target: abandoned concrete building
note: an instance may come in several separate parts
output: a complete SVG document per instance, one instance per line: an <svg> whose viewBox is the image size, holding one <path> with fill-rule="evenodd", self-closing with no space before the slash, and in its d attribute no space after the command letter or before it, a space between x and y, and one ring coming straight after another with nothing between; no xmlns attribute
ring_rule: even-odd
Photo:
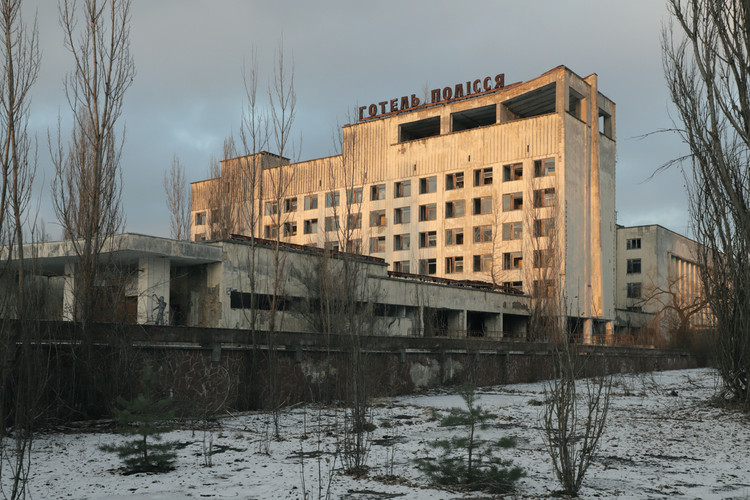
<svg viewBox="0 0 750 500"><path fill-rule="evenodd" d="M433 90L424 104L415 94L359 108L359 121L343 128L341 155L295 163L264 151L222 162L221 177L193 183L191 239L214 240L235 233L363 254L383 259L392 272L485 282L529 295L557 291L573 329L588 339L593 334L611 334L615 312L615 104L599 92L596 74L583 78L562 65L530 81L506 85L503 74Z"/></svg>
<svg viewBox="0 0 750 500"><path fill-rule="evenodd" d="M321 305L330 311L348 301L356 309L361 333L375 335L509 338L524 339L529 311L529 298L518 294L502 293L486 285L437 279L409 279L392 275L383 259L286 244L276 253L273 241L239 238L203 244L135 234L120 234L111 239L105 249L98 288L97 320L149 324L266 330L272 325L276 331L307 332L321 331L321 321ZM29 245L25 252L35 257L27 262L41 293L40 303L47 319L72 320L75 316L76 256L69 241ZM269 270L279 265L278 280ZM341 279L348 273L351 280Z"/></svg>

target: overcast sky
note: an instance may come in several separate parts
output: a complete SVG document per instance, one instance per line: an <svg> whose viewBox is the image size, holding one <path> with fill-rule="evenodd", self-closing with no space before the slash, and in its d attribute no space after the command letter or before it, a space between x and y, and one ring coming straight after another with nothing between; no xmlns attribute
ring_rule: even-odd
<svg viewBox="0 0 750 500"><path fill-rule="evenodd" d="M287 54L294 57L297 98L296 136L302 135L301 161L333 154L332 134L337 122L344 122L348 109L412 93L421 94L426 83L431 89L504 72L506 83L530 80L557 66L566 65L582 77L597 72L600 91L617 104L617 222L624 225L661 224L684 235L689 229L682 174L675 168L646 181L660 165L685 153L685 146L673 134L661 133L638 139L642 135L672 126L661 64L660 32L668 17L663 0L629 0L625 2L594 0L538 1L393 1L363 2L347 1L133 0L130 45L138 74L125 99L123 124L127 131L122 163L126 231L169 237L169 225L161 180L175 153L186 167L189 181L206 179L210 157L220 155L224 138L238 131L243 103L242 64L256 49L263 90L272 71L274 54L282 35ZM59 113L65 127L72 118L63 94L62 79L72 66L71 56L63 47L56 4L50 0L26 2L25 21L31 21L37 10L42 62L40 78L33 90L32 125L39 138L38 205L48 233L56 240L62 235L49 201L53 176L46 133L55 129Z"/></svg>

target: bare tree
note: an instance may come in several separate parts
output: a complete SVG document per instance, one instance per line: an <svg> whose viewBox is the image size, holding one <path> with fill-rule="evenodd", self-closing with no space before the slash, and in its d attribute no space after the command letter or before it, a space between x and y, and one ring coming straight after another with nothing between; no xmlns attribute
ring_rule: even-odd
<svg viewBox="0 0 750 500"><path fill-rule="evenodd" d="M664 30L662 40L664 70L671 99L677 110L677 131L690 150L687 160L692 168L688 172L690 205L696 238L704 247L699 253L704 289L716 322L717 362L726 395L750 406L750 395L747 380L750 369L750 296L747 292L750 288L750 178L747 173L750 162L750 57L750 4L745 0L668 0L668 7L675 23Z"/></svg>
<svg viewBox="0 0 750 500"><path fill-rule="evenodd" d="M185 170L178 157L174 155L172 165L169 171L164 173L163 184L166 196L166 203L170 216L170 229L172 238L179 240L188 240L190 237L190 223L191 193L185 175Z"/></svg>
<svg viewBox="0 0 750 500"><path fill-rule="evenodd" d="M93 320L98 260L106 241L122 228L124 220L121 205L121 175L120 164L124 135L118 131L117 123L122 113L125 93L132 83L135 73L129 40L130 0L86 0L80 10L77 4L66 0L60 4L60 22L65 34L65 44L73 56L75 69L65 78L66 96L74 118L72 137L67 145L63 144L59 125L56 146L50 145L55 172L52 197L55 213L77 257L75 284L76 308L75 317L84 324Z"/></svg>

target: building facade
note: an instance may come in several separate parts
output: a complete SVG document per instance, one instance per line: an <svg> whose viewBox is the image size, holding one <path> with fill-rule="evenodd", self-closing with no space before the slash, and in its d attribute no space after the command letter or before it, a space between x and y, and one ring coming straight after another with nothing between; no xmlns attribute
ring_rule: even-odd
<svg viewBox="0 0 750 500"><path fill-rule="evenodd" d="M343 127L341 155L297 163L263 152L222 162L222 176L193 184L192 239L215 239L233 232L293 243L351 251L382 258L394 272L487 282L533 295L556 291L565 315L576 320L584 335L608 329L615 316L615 104L598 91L597 75L582 78L562 65L528 82L505 85L503 75L431 91L429 104L412 95L359 108L359 122Z"/></svg>
<svg viewBox="0 0 750 500"><path fill-rule="evenodd" d="M636 330L649 329L663 333L674 332L680 329L706 329L712 327L713 319L704 294L700 275L701 271L698 253L701 246L695 241L658 225L645 225L629 227L617 226L617 330Z"/></svg>

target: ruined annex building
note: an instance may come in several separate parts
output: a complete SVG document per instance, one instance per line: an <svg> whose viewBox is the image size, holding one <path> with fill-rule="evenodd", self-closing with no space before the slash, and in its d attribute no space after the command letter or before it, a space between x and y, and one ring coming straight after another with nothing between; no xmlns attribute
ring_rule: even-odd
<svg viewBox="0 0 750 500"><path fill-rule="evenodd" d="M234 233L302 245L359 253L383 259L394 277L417 275L489 283L499 290L520 291L529 296L556 295L574 333L585 335L611 333L615 312L615 104L599 92L596 74L583 78L561 65L528 82L506 84L504 75L471 80L431 91L428 102L415 95L402 96L358 108L358 122L343 127L341 155L295 163L266 151L222 161L221 176L192 184L193 196L191 236L194 241L223 239Z"/></svg>

